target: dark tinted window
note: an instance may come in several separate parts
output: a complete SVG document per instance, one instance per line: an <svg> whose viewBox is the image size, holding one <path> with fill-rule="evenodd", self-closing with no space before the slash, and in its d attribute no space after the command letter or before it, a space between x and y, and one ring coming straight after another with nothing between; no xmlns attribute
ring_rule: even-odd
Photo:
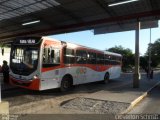
<svg viewBox="0 0 160 120"><path fill-rule="evenodd" d="M64 51L64 63L67 64L71 64L75 63L75 58L74 51L75 50L66 48Z"/></svg>
<svg viewBox="0 0 160 120"><path fill-rule="evenodd" d="M104 64L104 54L102 54L98 53L97 56L97 64Z"/></svg>
<svg viewBox="0 0 160 120"><path fill-rule="evenodd" d="M111 56L111 64L114 65L120 65L120 57L116 56Z"/></svg>
<svg viewBox="0 0 160 120"><path fill-rule="evenodd" d="M87 55L86 51L82 50L77 50L76 53L76 63L81 64L86 64L87 59Z"/></svg>
<svg viewBox="0 0 160 120"><path fill-rule="evenodd" d="M108 65L110 64L110 60L111 56L109 55L105 55L105 64Z"/></svg>
<svg viewBox="0 0 160 120"><path fill-rule="evenodd" d="M90 64L96 64L96 53L90 52L88 52L87 57L87 63Z"/></svg>

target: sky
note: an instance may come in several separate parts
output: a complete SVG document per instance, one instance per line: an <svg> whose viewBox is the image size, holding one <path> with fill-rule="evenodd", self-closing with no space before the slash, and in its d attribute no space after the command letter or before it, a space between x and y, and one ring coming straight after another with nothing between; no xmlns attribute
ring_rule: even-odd
<svg viewBox="0 0 160 120"><path fill-rule="evenodd" d="M68 42L75 43L89 47L95 48L101 50L105 50L109 48L121 45L122 47L131 49L134 54L135 52L135 31L120 32L103 34L95 35L94 34L92 31L93 30L87 30L85 31L81 31L77 32L67 33L55 35L49 36L50 37L60 40ZM144 55L147 50L148 45L150 41L150 29L142 29L144 30L140 30L140 45L139 52L140 50L140 55ZM159 38L160 38L160 27L159 27L157 28L152 28L151 31L151 43L152 43ZM159 21L159 26L160 26L160 22Z"/></svg>

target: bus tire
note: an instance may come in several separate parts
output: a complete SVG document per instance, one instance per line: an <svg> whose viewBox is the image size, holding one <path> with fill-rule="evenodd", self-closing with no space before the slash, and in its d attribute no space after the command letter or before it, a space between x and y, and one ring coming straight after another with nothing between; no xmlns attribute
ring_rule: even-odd
<svg viewBox="0 0 160 120"><path fill-rule="evenodd" d="M104 80L102 81L104 85L105 84L109 83L109 73L107 72L104 77Z"/></svg>
<svg viewBox="0 0 160 120"><path fill-rule="evenodd" d="M72 78L68 76L66 76L62 79L60 88L61 92L64 92L70 90L73 84L72 82Z"/></svg>

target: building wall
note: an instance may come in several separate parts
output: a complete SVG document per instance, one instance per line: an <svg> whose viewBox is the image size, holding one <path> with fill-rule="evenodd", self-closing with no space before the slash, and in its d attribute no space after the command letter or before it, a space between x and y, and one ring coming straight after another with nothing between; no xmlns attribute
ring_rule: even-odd
<svg viewBox="0 0 160 120"><path fill-rule="evenodd" d="M10 48L4 48L4 55L2 57L2 49L0 47L0 65L4 64L3 63L3 60L6 60L8 63L9 66L10 53Z"/></svg>

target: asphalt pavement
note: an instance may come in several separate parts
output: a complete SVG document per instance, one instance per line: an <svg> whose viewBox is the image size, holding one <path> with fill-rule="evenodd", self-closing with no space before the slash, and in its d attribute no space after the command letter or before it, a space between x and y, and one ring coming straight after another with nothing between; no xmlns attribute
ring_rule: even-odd
<svg viewBox="0 0 160 120"><path fill-rule="evenodd" d="M82 114L86 113L88 114L89 112L78 110L62 108L60 105L62 103L73 99L82 98L105 101L109 101L113 102L113 101L121 103L125 103L130 104L159 82L160 74L159 70L154 73L154 77L152 80L148 80L145 73L141 74L140 87L138 88L133 88L133 74L131 73L123 73L120 78L113 80L111 80L109 84L92 83L88 84L80 85L76 86L73 90L66 93L60 93L58 89L42 91L31 91L26 89L10 87L2 86L4 88L2 92L2 100L8 101L10 106L10 113L19 114L35 114L33 113L40 114ZM97 105L96 101L93 105L93 106Z"/></svg>

